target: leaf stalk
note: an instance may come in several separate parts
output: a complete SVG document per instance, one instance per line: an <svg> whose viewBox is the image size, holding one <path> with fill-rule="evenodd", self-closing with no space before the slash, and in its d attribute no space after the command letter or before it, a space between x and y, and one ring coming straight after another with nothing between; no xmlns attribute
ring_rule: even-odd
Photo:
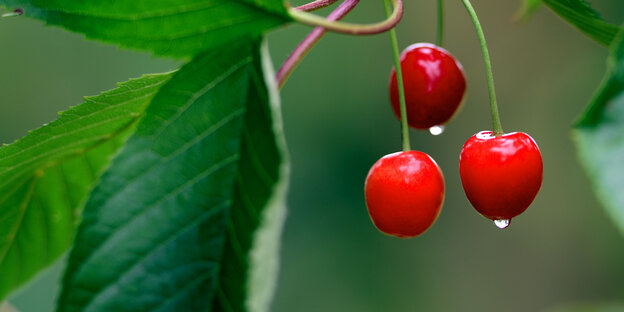
<svg viewBox="0 0 624 312"><path fill-rule="evenodd" d="M309 12L317 10L331 5L338 1L339 0L318 0L296 7L296 10Z"/></svg>
<svg viewBox="0 0 624 312"><path fill-rule="evenodd" d="M288 8L288 13L295 21L312 26L319 26L331 31L354 35L369 35L383 33L395 27L401 19L403 14L403 5L402 0L391 0L393 4L394 8L392 12L387 19L381 22L370 24L358 24L346 23L334 21L330 21L322 17L303 11L298 10L295 8Z"/></svg>

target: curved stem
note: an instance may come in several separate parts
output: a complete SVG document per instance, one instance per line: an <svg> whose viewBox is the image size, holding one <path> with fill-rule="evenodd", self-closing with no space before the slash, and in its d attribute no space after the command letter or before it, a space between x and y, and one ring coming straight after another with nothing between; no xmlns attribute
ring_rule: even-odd
<svg viewBox="0 0 624 312"><path fill-rule="evenodd" d="M316 10L329 6L338 1L339 0L318 0L296 7L295 9L300 11L304 11L308 12Z"/></svg>
<svg viewBox="0 0 624 312"><path fill-rule="evenodd" d="M402 145L403 151L407 151L411 150L409 135L409 129L407 119L405 96L404 87L399 51L395 29L394 28L389 31L393 54L393 56L395 65L395 69L397 78L397 83L400 106L401 124L402 141ZM386 15L391 15L390 11L391 9L390 5L389 0L384 0L384 6L386 11Z"/></svg>
<svg viewBox="0 0 624 312"><path fill-rule="evenodd" d="M282 65L276 74L276 78L279 88L281 88L289 76L302 59L309 51L312 47L327 31L324 27L316 27L295 49ZM358 4L360 0L345 0L344 2L328 15L327 20L334 21L339 20L345 16Z"/></svg>
<svg viewBox="0 0 624 312"><path fill-rule="evenodd" d="M389 15L387 19L381 22L372 24L357 24L329 21L322 17L292 8L288 8L288 13L295 21L312 26L320 26L330 31L356 35L365 35L382 33L391 29L400 21L403 13L403 7L402 0L392 0L394 7L393 13Z"/></svg>
<svg viewBox="0 0 624 312"><path fill-rule="evenodd" d="M503 131L500 120L494 86L494 82L490 58L484 34L476 13L469 0L462 0L463 3L471 18L475 28L481 47L486 70L489 93L491 114L493 126L493 131L495 135L502 135Z"/></svg>
<svg viewBox="0 0 624 312"><path fill-rule="evenodd" d="M437 1L438 7L437 11L438 13L438 19L436 44L437 46L442 47L443 43L444 20L443 7L443 0L439 0Z"/></svg>

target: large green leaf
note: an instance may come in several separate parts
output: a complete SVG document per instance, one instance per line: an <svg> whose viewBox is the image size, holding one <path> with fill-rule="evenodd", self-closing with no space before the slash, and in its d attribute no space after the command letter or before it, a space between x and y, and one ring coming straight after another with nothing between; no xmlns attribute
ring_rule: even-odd
<svg viewBox="0 0 624 312"><path fill-rule="evenodd" d="M253 87L249 94L242 135L241 157L235 183L233 205L231 209L231 218L219 281L222 292L213 304L213 311L267 311L274 292L278 269L278 255L281 238L281 232L286 210L285 203L289 174L289 166L283 133L279 101L279 95L267 47L263 44L262 53L262 68L256 62L251 83ZM264 81L260 74L264 71Z"/></svg>
<svg viewBox="0 0 624 312"><path fill-rule="evenodd" d="M580 119L573 131L573 137L580 160L592 183L595 192L601 202L620 229L624 234L624 31L621 31L611 48L611 55L609 56L607 74L586 111Z"/></svg>
<svg viewBox="0 0 624 312"><path fill-rule="evenodd" d="M75 246L71 253L58 306L58 311L266 311L276 273L277 249L284 211L284 193L286 172L278 113L277 106L269 107L269 95L262 72L260 55L256 44L241 41L224 49L203 53L181 69L157 94L135 132L92 193L85 207L83 221L78 232ZM269 74L267 80L274 95L273 79Z"/></svg>
<svg viewBox="0 0 624 312"><path fill-rule="evenodd" d="M596 11L591 8L588 3L583 0L542 0L546 5L561 17L576 27L582 32L599 43L607 46L610 45L619 30L618 26L605 22Z"/></svg>
<svg viewBox="0 0 624 312"><path fill-rule="evenodd" d="M15 143L0 148L0 301L14 288L24 283L38 271L59 257L72 243L81 208L90 190L111 156L117 151L157 90L169 78L169 74L147 76L121 84L118 88L94 97L86 97L86 102L61 114L59 119L30 133Z"/></svg>
<svg viewBox="0 0 624 312"><path fill-rule="evenodd" d="M252 38L258 37L267 30L289 21L283 0L102 0L0 0L0 5L4 4L10 8L21 8L26 15L42 20L49 24L61 26L73 31L85 34L89 38L105 41L129 48L151 51L156 54L177 57L190 57L202 51L243 37Z"/></svg>

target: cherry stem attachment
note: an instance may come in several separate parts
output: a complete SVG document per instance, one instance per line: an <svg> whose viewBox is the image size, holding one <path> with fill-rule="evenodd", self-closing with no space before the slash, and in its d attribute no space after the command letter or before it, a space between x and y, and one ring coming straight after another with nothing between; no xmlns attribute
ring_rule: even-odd
<svg viewBox="0 0 624 312"><path fill-rule="evenodd" d="M500 120L497 103L491 64L490 58L484 34L476 13L469 0L461 0L471 18L475 28L480 44L485 65L488 85L490 102L490 107L493 126L493 131L496 136L502 135L503 131Z"/></svg>
<svg viewBox="0 0 624 312"><path fill-rule="evenodd" d="M442 47L443 43L444 21L443 0L438 0L437 3L438 4L437 11L438 15L437 24L437 30L436 45L440 47Z"/></svg>
<svg viewBox="0 0 624 312"><path fill-rule="evenodd" d="M317 0L294 8L300 11L304 11L309 12L317 10L331 5L338 1L339 0Z"/></svg>
<svg viewBox="0 0 624 312"><path fill-rule="evenodd" d="M294 69L300 62L303 58L328 30L320 26L313 29L295 49L282 65L276 74L276 78L280 90ZM358 4L360 0L346 0L338 6L335 10L328 15L327 20L331 21L335 21L339 20L345 16Z"/></svg>
<svg viewBox="0 0 624 312"><path fill-rule="evenodd" d="M403 14L403 5L402 0L391 0L393 3L394 9L387 19L381 22L370 24L356 24L333 21L329 21L320 16L303 11L298 10L295 8L288 8L288 13L295 21L312 26L320 26L330 31L354 35L370 35L385 32L393 28L400 21Z"/></svg>
<svg viewBox="0 0 624 312"><path fill-rule="evenodd" d="M407 118L407 114L405 98L404 85L402 71L400 62L400 58L396 32L394 28L389 31L390 39L392 47L395 66L395 70L397 79L398 92L400 105L402 144L403 151L410 151L411 149L409 135L409 130ZM384 0L384 5L387 17L391 15L391 8L389 0Z"/></svg>

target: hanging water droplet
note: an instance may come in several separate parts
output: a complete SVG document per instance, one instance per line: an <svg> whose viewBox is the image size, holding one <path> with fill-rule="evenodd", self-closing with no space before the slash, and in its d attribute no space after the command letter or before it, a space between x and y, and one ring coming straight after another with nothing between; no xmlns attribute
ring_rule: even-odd
<svg viewBox="0 0 624 312"><path fill-rule="evenodd" d="M494 220L494 225L500 229L504 229L508 227L510 223L511 220L509 219L496 219L498 220Z"/></svg>
<svg viewBox="0 0 624 312"><path fill-rule="evenodd" d="M429 131L432 135L436 136L439 135L443 133L445 128L443 125L437 125L430 128L429 127Z"/></svg>

